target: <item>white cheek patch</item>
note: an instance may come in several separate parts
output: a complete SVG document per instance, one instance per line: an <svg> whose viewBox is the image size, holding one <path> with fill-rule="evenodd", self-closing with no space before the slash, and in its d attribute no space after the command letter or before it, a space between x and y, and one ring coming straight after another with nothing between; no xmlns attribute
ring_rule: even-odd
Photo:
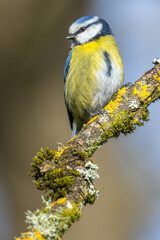
<svg viewBox="0 0 160 240"><path fill-rule="evenodd" d="M70 26L69 30L69 34L73 34L77 32L81 27L85 27L95 22L98 22L96 21L100 18L96 16L93 17L93 18L86 21L82 23L77 24L75 23L74 25L74 23Z"/></svg>
<svg viewBox="0 0 160 240"><path fill-rule="evenodd" d="M93 38L99 33L101 32L103 26L100 22L99 24L96 24L92 25L85 30L84 32L80 33L76 36L76 40L81 44L83 44L87 42Z"/></svg>

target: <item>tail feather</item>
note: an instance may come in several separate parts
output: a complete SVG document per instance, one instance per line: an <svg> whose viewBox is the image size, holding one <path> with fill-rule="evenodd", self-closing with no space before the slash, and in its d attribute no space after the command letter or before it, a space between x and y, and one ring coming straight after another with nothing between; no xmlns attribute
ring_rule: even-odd
<svg viewBox="0 0 160 240"><path fill-rule="evenodd" d="M72 139L79 131L78 130L75 122L73 122L72 131Z"/></svg>

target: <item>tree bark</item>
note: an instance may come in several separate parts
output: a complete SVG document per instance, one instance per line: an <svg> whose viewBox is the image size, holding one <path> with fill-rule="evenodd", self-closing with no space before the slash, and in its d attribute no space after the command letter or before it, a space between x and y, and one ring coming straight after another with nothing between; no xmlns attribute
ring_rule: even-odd
<svg viewBox="0 0 160 240"><path fill-rule="evenodd" d="M32 165L32 171L31 175L34 177L34 181L38 189L42 190L49 191L48 195L45 200L43 197L44 206L41 210L37 210L34 212L28 211L26 214L26 221L28 225L28 232L22 234L17 240L24 239L49 239L47 240L56 239L54 240L60 239L63 234L72 224L74 222L80 218L83 207L88 203L93 204L100 192L96 190L94 186L94 180L99 177L97 172L98 168L91 158L96 149L98 148L110 138L116 138L122 133L126 135L133 132L136 128L136 126L140 126L144 124L144 121L148 121L149 112L147 108L151 103L160 98L160 64L156 64L151 70L147 71L144 75L128 88L124 87L116 92L107 106L103 110L101 114L96 116L89 121L75 137L68 142L66 146L61 147L58 152L47 149L45 152L42 148L41 150L34 159L34 163Z"/></svg>

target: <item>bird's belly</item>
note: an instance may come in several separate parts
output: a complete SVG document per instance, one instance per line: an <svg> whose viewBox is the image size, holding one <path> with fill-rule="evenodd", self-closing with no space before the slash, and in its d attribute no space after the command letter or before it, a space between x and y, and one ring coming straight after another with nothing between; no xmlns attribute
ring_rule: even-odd
<svg viewBox="0 0 160 240"><path fill-rule="evenodd" d="M96 79L98 87L96 91L95 92L93 100L89 110L90 113L93 113L102 108L105 107L110 100L113 93L115 92L122 86L123 82L123 73L122 69L116 64L117 63L111 62L111 75L107 74L107 71L105 65L104 66L102 69L96 72Z"/></svg>
<svg viewBox="0 0 160 240"><path fill-rule="evenodd" d="M85 112L88 112L93 101L94 95L95 90L96 92L97 87L97 83L96 79L95 72L90 69L92 68L89 68L90 62L86 63L82 62L84 63L79 64L78 68L72 68L70 73L68 74L66 84L66 100L70 110L72 111L73 115L77 115L81 116L85 114Z"/></svg>
<svg viewBox="0 0 160 240"><path fill-rule="evenodd" d="M99 51L99 53L94 56L89 56L85 55L85 56L78 55L78 58L72 58L74 61L71 62L70 69L68 73L66 84L65 95L66 101L69 108L73 114L74 118L75 116L82 117L87 113L95 113L99 109L103 107L108 103L110 99L112 94L122 85L123 79L122 73L119 66L111 61L111 74L107 74L108 71L106 62L104 58L103 53Z"/></svg>

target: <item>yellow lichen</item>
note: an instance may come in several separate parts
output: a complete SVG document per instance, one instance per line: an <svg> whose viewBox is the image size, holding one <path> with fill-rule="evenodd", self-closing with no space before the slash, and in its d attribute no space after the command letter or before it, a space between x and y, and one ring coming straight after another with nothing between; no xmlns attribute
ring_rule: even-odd
<svg viewBox="0 0 160 240"><path fill-rule="evenodd" d="M69 143L77 136L75 135L74 137L70 139L67 143Z"/></svg>
<svg viewBox="0 0 160 240"><path fill-rule="evenodd" d="M82 125L85 126L90 123L94 121L99 115L100 117L100 114L97 114L97 115L93 117L90 121L87 122L89 123Z"/></svg>
<svg viewBox="0 0 160 240"><path fill-rule="evenodd" d="M158 86L158 91L160 91L160 86Z"/></svg>
<svg viewBox="0 0 160 240"><path fill-rule="evenodd" d="M45 239L42 235L38 230L32 229L32 230L30 233L29 231L25 233L24 232L24 236L20 238L16 238L16 240L36 240L34 239L39 240L45 240Z"/></svg>
<svg viewBox="0 0 160 240"><path fill-rule="evenodd" d="M159 71L159 75L154 75L154 79L158 81L160 81L160 73Z"/></svg>
<svg viewBox="0 0 160 240"><path fill-rule="evenodd" d="M60 151L55 152L55 158L57 158L63 154L65 150L69 148L70 147L62 147L60 150Z"/></svg>
<svg viewBox="0 0 160 240"><path fill-rule="evenodd" d="M35 234L35 238L38 240L45 240L45 237L44 239L42 235L39 231L35 230L34 229Z"/></svg>
<svg viewBox="0 0 160 240"><path fill-rule="evenodd" d="M126 93L126 89L128 88L125 87L121 89L118 91L118 92L116 100L113 101L112 99L104 109L111 114L111 117L115 116L113 114L116 109L118 109L119 105L122 100L122 96Z"/></svg>
<svg viewBox="0 0 160 240"><path fill-rule="evenodd" d="M147 100L149 103L151 101L151 97L150 96Z"/></svg>
<svg viewBox="0 0 160 240"><path fill-rule="evenodd" d="M80 194L80 198L83 199L83 198Z"/></svg>
<svg viewBox="0 0 160 240"><path fill-rule="evenodd" d="M118 93L116 100L113 101L112 99L104 109L105 110L110 113L112 114L109 116L113 117L113 114L116 109L118 109L119 105L122 100L122 94L123 96L126 92L126 89L128 88L125 87L121 89L119 89L117 95ZM99 114L98 114L90 120L87 124L91 123L92 122L99 116L101 115ZM128 99L127 100L128 102Z"/></svg>
<svg viewBox="0 0 160 240"><path fill-rule="evenodd" d="M142 82L139 82L136 84L141 86L141 90L139 90L135 87L134 89L133 87L133 94L135 94L139 96L140 98L145 99L148 97L149 97L150 93L147 89L148 88L147 84L143 84Z"/></svg>
<svg viewBox="0 0 160 240"><path fill-rule="evenodd" d="M51 204L51 208L52 207L56 204L64 204L66 202L66 198L61 198Z"/></svg>

